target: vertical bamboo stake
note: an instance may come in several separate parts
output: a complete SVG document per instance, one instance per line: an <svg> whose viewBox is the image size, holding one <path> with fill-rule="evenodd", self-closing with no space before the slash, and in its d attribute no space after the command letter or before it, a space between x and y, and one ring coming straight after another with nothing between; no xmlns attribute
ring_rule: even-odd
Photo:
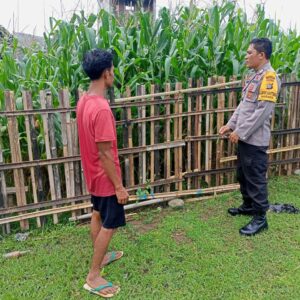
<svg viewBox="0 0 300 300"><path fill-rule="evenodd" d="M78 135L77 124L76 119L71 118L71 134L73 138L72 141L73 155L76 156L80 154L79 147L79 142ZM81 169L80 162L76 161L74 163L74 174L75 192L74 190L75 196L82 195L81 182Z"/></svg>
<svg viewBox="0 0 300 300"><path fill-rule="evenodd" d="M21 151L19 141L19 134L18 127L17 118L13 116L7 116L7 124L9 136L9 140L11 152L11 159L13 163L17 163L22 161ZM20 206L26 205L26 198L23 169L15 169L13 172L14 176L14 180L16 191L17 205ZM16 109L14 96L13 92L9 91L5 91L5 95L6 109L8 111L15 111ZM22 230L26 230L29 229L29 224L28 220L21 220L20 225Z"/></svg>
<svg viewBox="0 0 300 300"><path fill-rule="evenodd" d="M179 107L178 102L179 98L179 94L175 94L174 115L175 113L176 117L174 119L174 141L177 141L178 139L178 130L179 124L178 126L179 120L178 114L179 112ZM176 148L174 148L174 168L175 178L178 179L179 177L179 150L176 146ZM178 184L179 183L175 183L175 188L177 191L179 187ZM178 83L177 81L175 88L176 92L178 89Z"/></svg>
<svg viewBox="0 0 300 300"><path fill-rule="evenodd" d="M124 107L122 109L122 118L125 123L124 122L122 126L123 136L123 148L128 148L128 122L127 113L127 109L128 108ZM129 158L127 154L124 159L125 169L124 167L125 181L125 186L128 187L130 186L130 173Z"/></svg>
<svg viewBox="0 0 300 300"><path fill-rule="evenodd" d="M212 143L210 140L206 140L205 143L205 170L210 170L212 165ZM206 136L210 135L212 128L213 124L212 123L212 113L207 112L206 115ZM206 100L206 109L207 111L211 109L212 108L212 104L213 98L211 94L208 94ZM211 176L206 174L205 179L206 183L207 181L208 186L211 186ZM209 77L208 81L208 85L210 85L214 84L214 79Z"/></svg>
<svg viewBox="0 0 300 300"><path fill-rule="evenodd" d="M159 150L155 150L154 153L154 167L155 179L157 180L161 178L161 167L160 156L160 152ZM155 121L154 124L155 124L154 129L154 144L158 144L160 141L160 121ZM160 114L160 106L158 105L154 105L154 114L155 116L159 116ZM159 187L155 187L154 190L155 192L159 192ZM159 87L155 86L155 92L158 92L158 88Z"/></svg>
<svg viewBox="0 0 300 300"><path fill-rule="evenodd" d="M183 167L183 155L182 157L183 150L181 145L178 150L178 161L179 159L178 166L178 171L179 179L182 179ZM178 119L178 136L177 134L178 140L182 140L182 117L181 115ZM184 98L185 97L181 94L179 94L178 97L178 112L180 116L182 113L183 107L182 102ZM176 85L176 89L178 90L182 89L182 83L177 83ZM182 189L182 181L180 181L178 185L178 188L180 192Z"/></svg>
<svg viewBox="0 0 300 300"><path fill-rule="evenodd" d="M295 99L297 106L295 110L296 118L296 127L299 128L300 128L300 89L299 85L297 86L296 87L296 92ZM300 143L300 133L297 134L297 139L296 144L299 145ZM300 150L297 150L296 153L296 157L299 158L300 156ZM297 165L297 169L299 169L300 167L300 162L298 162Z"/></svg>
<svg viewBox="0 0 300 300"><path fill-rule="evenodd" d="M197 141L199 142L194 142L193 157L194 163L194 167L192 168L196 171L201 171L201 167L202 165L201 161L202 143L201 141ZM194 135L197 136L201 136L202 134L202 115L196 115L194 118ZM198 112L202 111L202 106L203 98L201 94L196 96L195 110ZM200 188L200 184L199 177L195 177L194 180L194 184L195 188ZM201 87L203 84L203 79L199 79L198 81L197 79L197 87Z"/></svg>
<svg viewBox="0 0 300 300"><path fill-rule="evenodd" d="M42 115L43 124L44 132L45 147L46 151L46 155L47 159L52 159L50 147L49 130L49 116L47 112L44 112ZM50 188L51 200L55 200L57 199L56 194L56 189L54 181L53 168L52 164L47 166L48 171L49 181ZM41 108L46 111L46 98L45 91L40 91L40 98ZM58 216L59 215L55 214L53 216L53 220L54 224L58 224ZM52 128L50 128L50 130L55 130Z"/></svg>
<svg viewBox="0 0 300 300"><path fill-rule="evenodd" d="M29 160L33 162L33 150L31 136L31 131L30 124L32 124L32 120L30 123L30 119L34 118L33 117L32 115L25 115L25 124L27 140L28 154ZM30 167L31 180L33 197L34 203L38 203L37 187L36 182L36 176L34 167ZM28 104L27 97L31 97L31 95L27 92L23 91L22 94L24 109L27 110L29 109ZM37 227L41 227L41 221L40 216L36 218L37 223Z"/></svg>
<svg viewBox="0 0 300 300"><path fill-rule="evenodd" d="M294 86L292 86L291 89L291 91L289 99L288 118L288 129L294 128L293 127L293 121L294 123L293 117L294 99ZM292 134L288 134L287 137L287 146L289 146L293 145L294 141L294 135ZM291 175L292 173L292 164L288 164L287 167L287 175ZM289 152L288 152L286 157L288 158L292 158L293 156L293 152L291 151ZM293 75L290 79L292 82L294 79Z"/></svg>
<svg viewBox="0 0 300 300"><path fill-rule="evenodd" d="M129 148L133 148L132 126L131 122L130 124L132 118L131 107L127 107L127 119L128 125L127 123L128 133L128 146ZM133 154L129 154L129 166L130 182L129 186L134 186L134 161ZM127 85L126 92L127 97L130 97L131 95L130 89Z"/></svg>
<svg viewBox="0 0 300 300"><path fill-rule="evenodd" d="M191 172L192 168L191 167L191 161L192 157L191 146L191 142L187 142L187 164L186 168L187 172ZM188 116L187 121L187 137L189 138L191 135L191 116ZM188 113L192 111L192 103L190 93L188 96L187 111ZM191 189L191 178L188 178L187 181L187 188L188 190ZM188 88L192 88L193 84L193 80L190 78L189 77L188 84Z"/></svg>
<svg viewBox="0 0 300 300"><path fill-rule="evenodd" d="M86 186L86 184L83 171L81 160L79 163L78 161L80 173L81 185L82 195L84 195L88 194ZM84 93L83 90L79 89L78 90L78 96L79 98L83 97ZM80 153L79 143L79 139L78 142L78 150ZM76 125L76 131L77 129L77 123ZM77 135L78 137L78 134Z"/></svg>
<svg viewBox="0 0 300 300"><path fill-rule="evenodd" d="M297 110L297 88L296 86L292 86L291 92L292 108L292 116L290 122L290 128L296 128L297 120L297 112L298 114L299 110ZM291 146L295 146L296 136L297 135L293 134L292 133L291 138ZM290 155L289 158L291 158L291 159L296 157L296 151L290 151ZM293 73L292 76L291 81L296 81L297 79L295 75ZM298 164L292 164L290 165L291 169L291 174L295 166Z"/></svg>
<svg viewBox="0 0 300 300"><path fill-rule="evenodd" d="M224 156L224 140L220 139L216 146L217 152L216 168L220 168L220 158ZM224 112L219 112L217 115L217 135L219 131L219 130L224 124ZM225 94L223 93L218 93L218 109L224 109L225 107ZM225 175L221 174L220 175L216 177L216 184L217 186L221 184L222 185L224 180L224 176ZM218 80L218 83L225 83L225 78L224 76L220 76Z"/></svg>
<svg viewBox="0 0 300 300"><path fill-rule="evenodd" d="M282 88L282 89L280 93L283 105L284 104L285 104L281 109L280 113L279 122L279 129L284 129L285 127L285 115L287 104L286 106L287 98L287 88ZM277 148L283 147L284 145L284 136L282 135L281 134L278 138ZM277 173L279 177L284 169L284 166L282 165L278 165L277 168ZM282 160L283 158L283 153L281 152L277 154L276 159L278 160ZM282 83L286 82L286 75L283 75L282 78Z"/></svg>
<svg viewBox="0 0 300 300"><path fill-rule="evenodd" d="M0 207L3 206L4 208L8 208L8 201L6 185L5 175L4 171L0 171ZM2 226L3 234L9 234L10 232L10 225L9 223ZM3 164L4 160L3 157L2 144L1 137L0 140L0 165Z"/></svg>
<svg viewBox="0 0 300 300"><path fill-rule="evenodd" d="M151 150L150 157L150 181L153 182L154 182L155 178L155 171L154 166L155 168L154 150ZM150 145L154 145L155 141L155 122L153 121L151 121L150 128ZM151 103L150 110L150 116L153 117L155 113L155 105ZM150 92L152 94L156 93L155 92L155 85L151 85ZM152 96L151 101L154 101L154 97L153 98Z"/></svg>
<svg viewBox="0 0 300 300"><path fill-rule="evenodd" d="M49 135L49 140L51 156L53 158L57 158L57 151L55 133L54 114L50 113L49 113L48 117ZM58 165L53 165L54 182L56 197L56 199L60 199L62 196L61 191L61 187L59 170ZM53 108L52 99L51 93L46 93L46 108L49 109Z"/></svg>
<svg viewBox="0 0 300 300"><path fill-rule="evenodd" d="M228 103L228 108L232 108L236 109L237 107L237 92L233 91L232 90L229 94ZM235 150L235 149L232 143L227 140L227 154L228 156L232 156L236 154L234 152ZM227 177L228 179L228 183L233 183L234 181L234 172L230 172ZM236 76L233 76L229 78L231 81L235 81L236 80ZM230 119L233 113L233 111L228 113L228 120ZM229 163L229 166L233 166L235 163L234 161Z"/></svg>
<svg viewBox="0 0 300 300"><path fill-rule="evenodd" d="M146 152L139 153L139 183L142 184L146 183L146 154ZM143 123L138 123L139 142L139 146L145 146L146 144L146 126L145 122L141 122ZM138 108L138 114L139 118L145 118L146 114L145 106L142 106ZM145 95L145 86L139 86L138 89L138 95Z"/></svg>
<svg viewBox="0 0 300 300"><path fill-rule="evenodd" d="M66 147L66 155L64 152L64 156L73 156L72 139L71 122L71 118L69 110L70 109L70 105L69 92L67 89L63 89L62 94L63 92L62 103L64 108L68 109L68 112L62 114L62 118L64 118L65 130L64 130L66 135L65 137L67 142ZM75 186L74 169L74 165L73 161L68 163L69 173L69 178L68 182L69 186L69 195L66 196L68 197L74 197L75 195ZM74 217L76 216L76 212L74 211L73 210L72 215ZM113 91L111 91L111 95L110 95L113 99ZM75 204L74 202L71 204Z"/></svg>
<svg viewBox="0 0 300 300"><path fill-rule="evenodd" d="M40 127L38 120L35 120L35 118L33 115L29 115L30 131L30 138L32 146L33 158L33 160L37 160L41 159L41 157L38 143L37 138L37 132L36 128ZM36 166L35 168L34 166L35 174L35 179L37 183L37 192L38 200L39 202L44 201L46 201L46 194L44 190L44 183L43 185L44 178L43 174L42 169L40 166ZM32 97L30 92L26 93L26 106L29 110L33 110L33 106ZM45 218L44 217L38 217L42 225L45 220Z"/></svg>
<svg viewBox="0 0 300 300"><path fill-rule="evenodd" d="M170 149L166 149L165 152L165 158L164 175L165 179L169 179L171 175L171 154ZM165 120L165 134L164 138L167 143L171 141L170 123L170 119L169 118ZM165 114L167 117L170 116L170 104L166 104L165 107ZM170 86L170 82L165 85L165 91L168 92L171 90ZM169 192L170 190L170 184L166 184L168 185L165 185L165 192ZM169 101L170 97L168 96L166 96L165 100Z"/></svg>
<svg viewBox="0 0 300 300"><path fill-rule="evenodd" d="M66 114L67 113L63 112L61 114L61 130L62 138L63 152L63 156L66 157L68 156L68 147L67 142L68 144L67 135L67 125ZM65 182L66 186L66 193L67 197L71 197L70 171L69 164L70 163L64 163ZM63 108L64 106L64 104L65 90L61 90L59 95L60 107Z"/></svg>

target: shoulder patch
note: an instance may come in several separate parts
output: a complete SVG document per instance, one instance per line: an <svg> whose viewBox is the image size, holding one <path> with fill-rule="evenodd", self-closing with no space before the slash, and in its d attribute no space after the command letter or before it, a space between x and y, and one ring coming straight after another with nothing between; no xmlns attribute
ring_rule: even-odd
<svg viewBox="0 0 300 300"><path fill-rule="evenodd" d="M267 71L264 75L260 88L258 98L259 101L267 101L276 102L277 98L278 90L278 85L276 77L276 73L273 71Z"/></svg>

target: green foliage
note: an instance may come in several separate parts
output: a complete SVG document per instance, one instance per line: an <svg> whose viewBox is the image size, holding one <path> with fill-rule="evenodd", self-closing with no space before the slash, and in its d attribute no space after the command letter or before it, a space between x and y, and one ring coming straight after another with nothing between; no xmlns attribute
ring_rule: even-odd
<svg viewBox="0 0 300 300"><path fill-rule="evenodd" d="M149 196L154 197L154 193L152 188L151 185L151 181L148 179L146 182L146 187L144 189L140 188L137 189L136 194L138 197L137 203L138 201L139 200L149 200L148 198Z"/></svg>
<svg viewBox="0 0 300 300"><path fill-rule="evenodd" d="M86 87L88 82L81 70L81 62L83 55L87 50L97 47L113 49L115 53L116 89L117 96L124 92L127 84L134 91L137 84L146 84L155 83L161 85L167 81L173 82L178 81L186 82L189 77L197 78L202 77L206 78L213 75L242 75L245 71L243 60L250 40L255 37L266 36L272 40L274 47L274 54L272 60L273 66L281 73L297 72L299 77L300 51L300 38L296 31L292 30L285 32L280 29L279 23L265 17L264 6L257 5L256 18L255 23L248 23L246 14L231 1L225 1L205 9L194 7L180 7L174 14L164 7L156 20L150 12L139 11L128 16L115 16L103 10L97 15L92 14L86 17L84 12L73 15L69 22L50 18L50 31L44 34L45 47L41 49L37 47L21 49L22 54L17 54L18 43L15 39L13 47L9 47L4 43L1 47L0 76L1 88L13 90L18 94L21 89L50 89L56 96L58 88L69 87L74 97L77 87Z"/></svg>
<svg viewBox="0 0 300 300"><path fill-rule="evenodd" d="M238 7L234 1L224 1L220 4L213 4L209 8L201 9L194 6L188 7L179 7L175 13L171 13L168 9L162 8L156 20L150 12L138 11L127 16L116 16L102 10L96 15L92 14L87 17L83 12L73 15L69 21L58 20L50 18L50 31L44 34L44 47L36 45L30 48L21 48L16 39L9 43L5 41L0 44L0 107L4 111L4 89L12 90L20 100L22 89L31 89L35 108L40 108L38 91L42 89L47 89L51 91L54 99L54 105L58 106L58 90L64 87L68 87L71 94L71 105L75 105L78 88L87 88L88 80L82 72L81 63L84 53L88 50L96 47L113 49L115 54L114 60L115 70L115 96L120 97L128 85L134 95L137 84L145 84L148 89L151 83L163 86L168 81L173 84L177 81L183 82L183 87L187 87L187 79L204 77L204 85L209 77L215 75L224 75L228 78L232 75L236 75L240 78L246 70L243 61L249 42L252 38L266 36L272 40L274 47L274 53L272 57L272 65L280 73L288 73L295 72L300 78L300 37L295 30L290 29L286 32L280 29L279 23L265 17L264 6L257 5L256 16L254 23L248 23L246 14ZM0 130L2 138L7 136L6 125L6 119L0 118ZM6 153L10 152L6 147L8 141L0 141ZM20 127L20 134L25 137L25 128Z"/></svg>

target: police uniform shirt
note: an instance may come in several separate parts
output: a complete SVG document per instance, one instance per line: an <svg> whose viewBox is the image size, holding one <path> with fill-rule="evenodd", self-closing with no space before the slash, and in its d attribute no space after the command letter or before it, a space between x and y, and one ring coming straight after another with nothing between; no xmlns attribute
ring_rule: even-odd
<svg viewBox="0 0 300 300"><path fill-rule="evenodd" d="M259 146L269 146L270 137L271 135L270 126L270 122L280 88L280 81L275 71L268 62L255 73L250 74L249 78L247 79L242 92L242 100L227 124L239 137L240 140L252 145Z"/></svg>

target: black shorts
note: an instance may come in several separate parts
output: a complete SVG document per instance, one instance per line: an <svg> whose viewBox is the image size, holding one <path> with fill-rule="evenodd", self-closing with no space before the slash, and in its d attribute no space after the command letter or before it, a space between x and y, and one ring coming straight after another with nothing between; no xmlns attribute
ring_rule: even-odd
<svg viewBox="0 0 300 300"><path fill-rule="evenodd" d="M100 214L101 219L102 223L102 226L107 229L112 229L120 227L126 225L124 207L123 205L118 203L116 195L103 197L93 196L92 194L91 198L91 202L93 206L93 210L98 211Z"/></svg>

